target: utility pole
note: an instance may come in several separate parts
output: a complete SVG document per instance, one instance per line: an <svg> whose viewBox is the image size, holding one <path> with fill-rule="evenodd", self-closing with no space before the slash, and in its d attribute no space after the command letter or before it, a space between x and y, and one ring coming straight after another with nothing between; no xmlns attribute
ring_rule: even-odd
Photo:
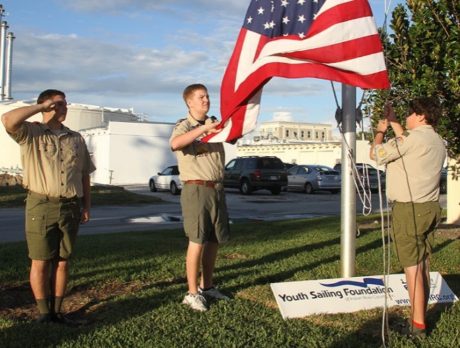
<svg viewBox="0 0 460 348"><path fill-rule="evenodd" d="M343 138L342 143L341 176L342 180L341 187L341 273L343 278L353 277L355 274L355 267L356 249L355 245L356 227L356 192L353 177L353 171L352 166L356 158L356 88L342 83L342 126Z"/></svg>

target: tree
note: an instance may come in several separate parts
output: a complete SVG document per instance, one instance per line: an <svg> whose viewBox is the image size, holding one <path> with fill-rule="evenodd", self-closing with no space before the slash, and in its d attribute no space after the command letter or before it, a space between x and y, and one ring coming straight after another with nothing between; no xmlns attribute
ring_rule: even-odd
<svg viewBox="0 0 460 348"><path fill-rule="evenodd" d="M383 32L384 51L391 84L391 90L372 91L366 101L367 107L371 109L372 121L374 125L383 114L382 110L384 104L387 100L392 101L397 115L401 118L407 114L408 102L415 97L424 96L435 96L440 99L443 110L443 114L439 121L437 129L440 134L447 142L449 156L453 158L460 158L460 10L460 0L407 0L406 5L398 5L393 12L390 26L392 30L390 34Z"/></svg>

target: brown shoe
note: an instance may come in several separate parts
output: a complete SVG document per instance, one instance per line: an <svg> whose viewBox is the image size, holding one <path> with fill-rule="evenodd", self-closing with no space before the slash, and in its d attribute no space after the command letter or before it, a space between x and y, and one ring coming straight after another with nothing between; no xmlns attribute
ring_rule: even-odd
<svg viewBox="0 0 460 348"><path fill-rule="evenodd" d="M36 323L44 324L53 322L52 321L52 317L50 313L45 313L47 314L40 314L35 320Z"/></svg>

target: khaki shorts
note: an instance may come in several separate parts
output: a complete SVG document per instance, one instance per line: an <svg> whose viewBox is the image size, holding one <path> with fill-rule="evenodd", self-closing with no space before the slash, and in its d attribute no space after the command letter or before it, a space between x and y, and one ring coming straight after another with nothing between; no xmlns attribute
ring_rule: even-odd
<svg viewBox="0 0 460 348"><path fill-rule="evenodd" d="M404 268L417 265L431 254L434 241L434 232L441 219L441 208L438 202L414 203L405 203L395 202L392 208L392 238L399 261Z"/></svg>
<svg viewBox="0 0 460 348"><path fill-rule="evenodd" d="M62 201L33 193L29 193L26 202L26 212L25 227L26 237L29 253L29 258L33 260L49 260L57 258L58 256L64 259L68 259L72 253L79 227L81 216L81 204L78 198L67 199Z"/></svg>
<svg viewBox="0 0 460 348"><path fill-rule="evenodd" d="M207 242L211 242L222 243L228 241L229 237L229 222L224 191L222 184L215 188L196 184L184 184L181 194L181 201L184 230L190 241L200 244Z"/></svg>

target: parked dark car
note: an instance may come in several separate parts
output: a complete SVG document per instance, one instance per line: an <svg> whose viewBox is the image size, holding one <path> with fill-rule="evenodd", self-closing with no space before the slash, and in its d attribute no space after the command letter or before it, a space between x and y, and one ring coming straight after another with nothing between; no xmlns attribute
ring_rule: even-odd
<svg viewBox="0 0 460 348"><path fill-rule="evenodd" d="M157 175L153 176L149 179L149 185L150 191L154 192L158 190L170 190L171 194L175 195L179 194L182 188L181 182L179 178L179 171L177 165L166 167L162 172L158 172Z"/></svg>
<svg viewBox="0 0 460 348"><path fill-rule="evenodd" d="M280 193L283 187L287 186L287 172L283 163L278 157L270 156L250 156L246 157L238 157L232 160L225 166L224 179L224 187L229 188L238 188L242 194L248 195L257 190L266 189L275 195Z"/></svg>
<svg viewBox="0 0 460 348"><path fill-rule="evenodd" d="M286 169L287 170L288 170L294 166L296 165L292 163L284 163L284 165Z"/></svg>
<svg viewBox="0 0 460 348"><path fill-rule="evenodd" d="M443 168L441 171L440 184L440 193L443 194L447 193L447 175L448 173L447 168Z"/></svg>
<svg viewBox="0 0 460 348"><path fill-rule="evenodd" d="M288 190L297 191L302 191L308 194L312 194L315 191L329 191L332 193L338 193L341 188L341 177L340 172L336 171L329 167L320 165L296 165L288 170Z"/></svg>

